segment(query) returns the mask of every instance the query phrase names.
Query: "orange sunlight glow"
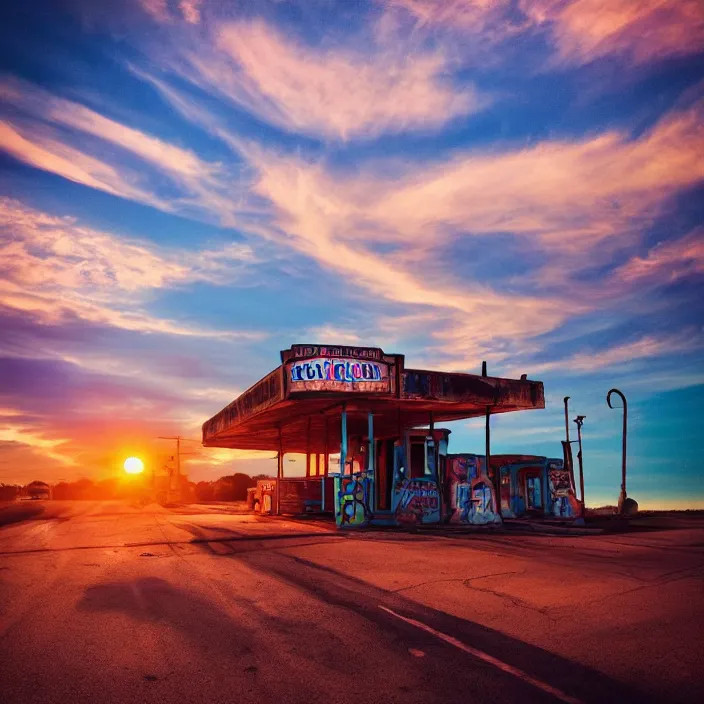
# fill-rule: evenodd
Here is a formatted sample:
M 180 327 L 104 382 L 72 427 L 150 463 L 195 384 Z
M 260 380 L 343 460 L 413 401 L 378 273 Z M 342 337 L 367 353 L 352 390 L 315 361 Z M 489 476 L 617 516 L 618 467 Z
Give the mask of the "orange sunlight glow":
M 124 470 L 129 474 L 141 474 L 144 470 L 144 464 L 142 460 L 136 457 L 130 457 L 125 460 L 124 465 Z

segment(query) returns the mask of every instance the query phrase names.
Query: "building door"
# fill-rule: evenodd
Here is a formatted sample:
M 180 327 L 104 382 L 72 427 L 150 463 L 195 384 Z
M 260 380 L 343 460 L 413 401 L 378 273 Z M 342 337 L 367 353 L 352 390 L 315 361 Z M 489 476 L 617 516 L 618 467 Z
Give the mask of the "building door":
M 530 474 L 525 477 L 525 486 L 526 510 L 543 510 L 543 502 L 541 480 L 540 473 L 536 472 Z
M 391 510 L 391 496 L 393 480 L 394 460 L 394 438 L 381 440 L 377 441 L 376 472 L 377 486 L 375 494 L 377 510 Z

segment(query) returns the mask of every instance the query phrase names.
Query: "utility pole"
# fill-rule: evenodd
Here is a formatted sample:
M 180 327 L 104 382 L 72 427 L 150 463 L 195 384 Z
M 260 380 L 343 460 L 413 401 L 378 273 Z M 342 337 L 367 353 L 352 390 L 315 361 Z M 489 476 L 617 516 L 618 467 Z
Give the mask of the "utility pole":
M 200 442 L 200 440 L 187 438 L 178 435 L 176 436 L 160 436 L 156 439 L 171 440 L 176 442 L 176 453 L 174 456 L 176 463 L 176 488 L 180 501 L 181 495 L 180 488 L 181 490 L 181 457 L 187 455 L 198 454 L 194 452 L 181 452 L 181 442 Z M 166 503 L 169 503 L 171 488 L 171 477 L 167 486 L 167 498 Z
M 176 440 L 176 488 L 178 489 L 180 485 L 180 448 L 181 436 L 159 436 L 158 439 L 171 440 Z M 166 504 L 170 503 L 172 484 L 172 478 L 170 472 L 166 495 Z

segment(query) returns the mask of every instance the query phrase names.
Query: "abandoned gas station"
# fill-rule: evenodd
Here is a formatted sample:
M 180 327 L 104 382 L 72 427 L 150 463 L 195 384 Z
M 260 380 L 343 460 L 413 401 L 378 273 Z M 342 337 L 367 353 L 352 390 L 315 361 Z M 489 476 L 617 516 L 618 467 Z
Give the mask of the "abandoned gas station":
M 281 352 L 281 364 L 203 425 L 203 445 L 209 447 L 270 451 L 277 452 L 277 478 L 260 481 L 251 498 L 256 511 L 270 515 L 312 513 L 333 514 L 339 527 L 441 523 L 491 524 L 513 515 L 519 506 L 568 515 L 573 502 L 563 500 L 575 487 L 570 471 L 565 475 L 560 459 L 538 464 L 539 457 L 529 461 L 530 472 L 517 473 L 490 452 L 490 419 L 495 414 L 545 408 L 543 383 L 525 378 L 509 379 L 477 375 L 405 368 L 404 355 L 383 353 L 382 349 L 344 346 L 296 345 Z M 448 453 L 450 430 L 438 427 L 439 423 L 484 416 L 486 423 L 485 455 Z M 287 453 L 305 454 L 306 472 L 304 477 L 284 477 L 284 458 Z

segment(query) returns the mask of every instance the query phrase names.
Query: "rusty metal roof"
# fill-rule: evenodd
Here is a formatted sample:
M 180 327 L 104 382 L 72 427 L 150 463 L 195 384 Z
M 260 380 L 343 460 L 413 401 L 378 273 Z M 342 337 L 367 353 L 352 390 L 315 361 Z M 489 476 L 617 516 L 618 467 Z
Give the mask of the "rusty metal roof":
M 400 428 L 427 425 L 431 414 L 435 423 L 481 416 L 490 408 L 492 414 L 544 408 L 543 382 L 404 368 L 404 355 L 388 354 L 377 348 L 312 345 L 297 345 L 281 352 L 282 364 L 202 425 L 204 446 L 275 451 L 279 450 L 279 431 L 285 452 L 326 452 L 325 439 L 327 435 L 329 452 L 335 452 L 340 444 L 340 419 L 343 403 L 348 413 L 348 434 L 364 436 L 367 432 L 367 412 L 374 413 L 374 433 L 376 437 L 395 436 Z

